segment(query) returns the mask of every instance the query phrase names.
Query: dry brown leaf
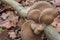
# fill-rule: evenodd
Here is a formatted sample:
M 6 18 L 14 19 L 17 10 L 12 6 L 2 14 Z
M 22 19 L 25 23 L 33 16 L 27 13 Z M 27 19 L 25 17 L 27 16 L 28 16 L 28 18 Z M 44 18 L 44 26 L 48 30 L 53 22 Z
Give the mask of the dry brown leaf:
M 8 19 L 11 20 L 13 20 L 15 16 L 15 15 L 13 11 L 7 11 L 7 13 L 9 13 Z
M 56 8 L 58 11 L 60 15 L 60 7 L 56 7 Z
M 2 13 L 1 18 L 6 19 L 7 19 L 7 18 L 9 15 L 9 13 L 5 14 L 7 13 Z
M 10 39 L 11 38 L 13 39 L 17 37 L 16 36 L 15 32 L 12 31 L 8 33 L 10 35 Z
M 59 32 L 60 32 L 60 15 L 58 15 L 54 20 L 52 24 L 50 25 L 54 26 L 55 29 Z
M 10 28 L 11 26 L 10 22 L 8 21 L 10 20 L 6 20 L 1 22 L 0 23 L 0 27 L 6 28 Z M 1 20 L 0 19 L 0 21 L 1 21 Z
M 8 20 L 13 21 L 15 20 L 18 21 L 18 15 L 17 17 L 13 11 L 8 12 L 10 11 L 7 12 L 9 13 Z
M 34 4 L 36 0 L 25 0 L 27 1 L 22 1 L 22 5 L 25 6 L 30 6 Z
M 58 26 L 57 25 L 57 21 L 54 21 L 51 25 L 54 27 Z
M 0 2 L 0 12 L 2 12 L 8 10 L 13 10 L 13 8 L 9 5 L 3 2 Z
M 60 0 L 52 0 L 51 3 L 52 1 L 53 5 L 58 6 L 60 6 Z
M 0 35 L 0 40 L 5 40 L 9 38 L 7 38 L 8 34 L 8 30 L 6 28 Z
M 18 16 L 15 16 L 14 12 L 12 11 L 8 12 L 11 14 L 8 16 L 8 20 L 10 21 L 11 26 L 16 27 L 16 22 L 18 22 Z
M 1 18 L 6 19 L 4 21 L 1 19 L 0 22 L 1 20 L 0 25 L 1 26 L 3 26 L 5 28 L 9 28 L 13 27 L 11 26 L 16 27 L 16 23 L 18 22 L 18 15 L 17 17 L 13 11 L 7 11 L 6 13 L 2 13 Z
M 21 18 L 21 20 L 20 18 L 17 25 L 20 27 L 25 23 L 25 20 Z
M 2 27 L 6 28 L 10 28 L 11 26 L 9 21 L 7 21 L 1 25 Z

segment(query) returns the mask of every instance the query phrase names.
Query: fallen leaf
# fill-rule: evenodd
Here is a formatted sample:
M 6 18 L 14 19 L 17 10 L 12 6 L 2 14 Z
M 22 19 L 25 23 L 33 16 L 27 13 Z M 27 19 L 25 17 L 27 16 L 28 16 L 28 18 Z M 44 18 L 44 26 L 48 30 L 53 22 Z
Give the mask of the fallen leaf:
M 52 1 L 53 5 L 58 6 L 60 6 L 60 0 L 52 0 L 51 3 Z
M 17 26 L 19 26 L 21 29 L 21 27 L 25 22 L 25 20 L 21 18 L 22 19 L 19 19 Z
M 58 15 L 54 20 L 51 25 L 59 32 L 60 32 L 60 15 Z
M 5 40 L 9 38 L 7 38 L 8 36 L 8 30 L 6 28 L 0 35 L 0 40 Z
M 10 38 L 15 39 L 16 37 L 16 36 L 15 32 L 12 31 L 8 33 L 10 36 Z

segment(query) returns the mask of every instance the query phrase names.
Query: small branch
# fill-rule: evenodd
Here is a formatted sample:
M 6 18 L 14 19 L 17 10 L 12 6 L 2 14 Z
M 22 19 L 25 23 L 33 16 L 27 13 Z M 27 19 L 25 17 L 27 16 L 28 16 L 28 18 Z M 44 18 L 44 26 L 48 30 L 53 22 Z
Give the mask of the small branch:
M 53 40 L 60 40 L 60 34 L 55 30 L 56 29 L 51 26 L 47 26 L 44 31 L 48 39 Z
M 13 0 L 0 0 L 10 5 L 17 11 L 19 16 L 22 15 L 20 16 L 26 17 L 27 15 L 27 13 L 25 9 L 22 5 L 17 2 Z

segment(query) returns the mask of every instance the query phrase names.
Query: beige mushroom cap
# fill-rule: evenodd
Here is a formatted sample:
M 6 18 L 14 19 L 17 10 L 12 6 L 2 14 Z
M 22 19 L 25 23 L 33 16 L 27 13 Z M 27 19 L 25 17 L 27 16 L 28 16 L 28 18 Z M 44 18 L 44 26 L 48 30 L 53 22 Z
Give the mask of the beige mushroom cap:
M 56 18 L 58 14 L 58 11 L 54 8 L 48 8 L 44 10 L 41 12 L 41 15 L 39 19 L 40 22 L 43 23 L 49 24 L 53 22 L 54 18 Z
M 30 10 L 37 9 L 39 9 L 41 11 L 47 8 L 52 8 L 53 6 L 48 2 L 44 1 L 41 1 L 37 2 L 32 6 Z
M 28 19 L 33 20 L 37 22 L 38 22 L 40 14 L 41 14 L 41 11 L 39 9 L 35 9 L 30 11 L 29 10 L 27 17 Z

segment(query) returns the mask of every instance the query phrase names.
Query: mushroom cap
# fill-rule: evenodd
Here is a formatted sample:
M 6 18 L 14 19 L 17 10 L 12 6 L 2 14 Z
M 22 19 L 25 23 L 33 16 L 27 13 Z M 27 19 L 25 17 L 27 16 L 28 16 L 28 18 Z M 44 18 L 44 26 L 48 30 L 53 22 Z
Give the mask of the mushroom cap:
M 56 18 L 58 14 L 58 11 L 54 8 L 48 8 L 46 9 L 41 12 L 41 16 L 39 18 L 40 23 L 42 23 L 49 24 L 53 22 L 54 18 Z
M 41 11 L 39 9 L 35 9 L 30 11 L 29 10 L 27 17 L 28 19 L 33 20 L 37 22 L 38 22 L 40 14 L 41 14 Z
M 31 28 L 31 23 L 34 23 L 34 21 L 31 21 L 30 20 L 26 21 L 22 26 L 21 33 L 22 40 L 40 40 L 42 35 L 35 35 L 32 29 Z
M 47 8 L 52 8 L 53 7 L 49 2 L 43 1 L 39 1 L 37 2 L 32 6 L 30 10 L 37 9 L 39 9 L 41 11 Z

